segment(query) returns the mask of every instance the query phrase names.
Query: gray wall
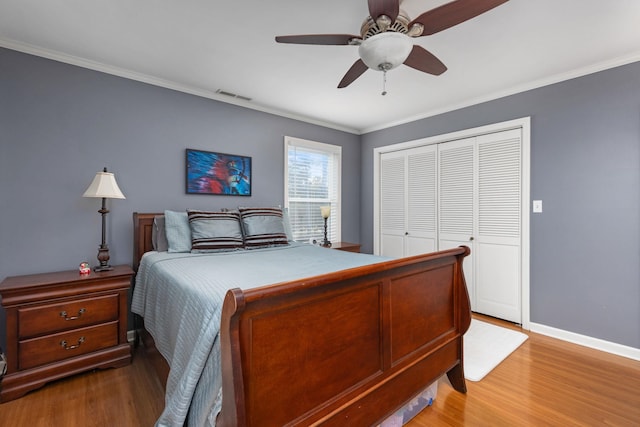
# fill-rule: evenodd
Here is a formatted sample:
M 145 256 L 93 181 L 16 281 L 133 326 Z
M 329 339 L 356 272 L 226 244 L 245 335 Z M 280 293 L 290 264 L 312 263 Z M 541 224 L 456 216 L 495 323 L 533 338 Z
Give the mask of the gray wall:
M 2 202 L 0 206 L 0 281 L 6 276 L 77 268 L 83 259 L 94 265 L 101 237 L 100 200 L 81 197 L 97 171 L 105 166 L 114 173 L 127 200 L 108 200 L 108 240 L 112 264 L 132 263 L 132 211 L 153 212 L 168 209 L 182 210 L 186 208 L 213 209 L 230 206 L 283 205 L 283 139 L 285 135 L 341 145 L 343 149 L 343 239 L 359 242 L 360 157 L 359 136 L 137 82 L 0 48 L 0 191 Z M 197 195 L 185 195 L 185 147 L 252 156 L 252 197 Z
M 526 116 L 532 116 L 531 197 L 544 200 L 544 213 L 531 216 L 531 321 L 640 349 L 640 64 L 633 64 L 362 136 L 355 135 L 209 100 L 0 48 L 0 281 L 6 276 L 77 268 L 80 261 L 94 262 L 100 240 L 99 200 L 80 197 L 97 171 L 106 166 L 114 172 L 127 199 L 109 201 L 108 239 L 113 264 L 132 262 L 132 212 L 170 209 L 227 207 L 283 203 L 283 135 L 342 145 L 343 149 L 343 239 L 362 242 L 364 251 L 372 251 L 373 148 Z M 185 195 L 184 190 L 184 152 L 185 147 L 253 156 L 253 197 Z
M 84 260 L 94 266 L 101 237 L 100 200 L 81 197 L 96 173 L 105 166 L 114 173 L 127 200 L 108 200 L 108 241 L 112 264 L 132 264 L 132 212 L 159 212 L 165 209 L 215 209 L 225 207 L 283 205 L 284 135 L 340 145 L 343 147 L 342 231 L 344 240 L 359 242 L 360 159 L 359 136 L 145 84 L 0 48 L 0 281 L 8 276 L 74 269 Z M 252 197 L 185 195 L 185 148 L 191 148 L 252 156 Z M 0 312 L 0 346 L 4 346 L 4 318 Z
M 527 116 L 531 116 L 531 198 L 543 200 L 544 213 L 531 215 L 531 272 L 530 283 L 531 321 L 553 327 L 633 347 L 640 347 L 640 62 L 624 66 L 395 127 L 362 135 L 362 208 L 361 234 L 364 251 L 371 251 L 373 246 L 373 148 Z

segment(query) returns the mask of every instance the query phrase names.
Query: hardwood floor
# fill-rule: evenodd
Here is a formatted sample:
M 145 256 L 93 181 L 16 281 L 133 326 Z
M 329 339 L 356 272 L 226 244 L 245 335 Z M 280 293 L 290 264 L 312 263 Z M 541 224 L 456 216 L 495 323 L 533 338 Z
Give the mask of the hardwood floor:
M 529 339 L 505 360 L 479 382 L 467 381 L 467 394 L 461 394 L 452 389 L 446 380 L 441 380 L 434 404 L 408 423 L 408 427 L 474 426 L 640 426 L 640 362 L 591 349 L 533 333 L 528 333 Z M 482 320 L 519 330 L 515 325 L 482 316 L 473 316 Z
M 433 406 L 426 409 L 409 423 L 408 427 L 470 426 L 640 426 L 640 362 L 575 345 L 536 334 L 531 332 L 527 341 L 480 382 L 467 382 L 468 394 L 461 394 L 453 390 L 446 380 L 440 380 L 438 394 Z M 162 388 L 143 353 L 137 350 L 132 365 L 123 368 L 91 372 L 55 382 L 14 401 L 0 404 L 0 426 L 45 426 L 49 427 L 100 426 L 152 426 L 162 410 L 164 400 Z M 503 326 L 516 327 L 490 318 L 478 317 Z
M 0 426 L 25 427 L 88 427 L 153 426 L 164 406 L 164 395 L 162 387 L 153 370 L 141 351 L 136 351 L 131 365 L 115 369 L 97 370 L 53 382 L 18 399 L 0 404 Z

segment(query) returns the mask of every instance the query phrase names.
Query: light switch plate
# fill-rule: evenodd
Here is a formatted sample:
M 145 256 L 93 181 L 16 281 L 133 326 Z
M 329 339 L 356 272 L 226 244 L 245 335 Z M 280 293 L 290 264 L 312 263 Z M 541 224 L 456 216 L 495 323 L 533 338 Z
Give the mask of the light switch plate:
M 533 200 L 533 212 L 536 213 L 541 213 L 542 211 L 542 200 Z

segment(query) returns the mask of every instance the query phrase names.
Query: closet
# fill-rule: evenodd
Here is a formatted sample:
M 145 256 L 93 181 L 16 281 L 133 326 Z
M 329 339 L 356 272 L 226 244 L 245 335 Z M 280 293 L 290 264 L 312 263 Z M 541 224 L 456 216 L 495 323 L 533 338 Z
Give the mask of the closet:
M 524 168 L 522 127 L 488 133 L 485 128 L 476 134 L 455 139 L 417 141 L 376 149 L 376 178 L 375 253 L 391 257 L 402 257 L 465 245 L 471 247 L 471 255 L 465 259 L 464 269 L 473 311 L 522 324 L 523 259 L 529 252 L 523 250 L 523 209 L 528 215 L 524 189 L 528 200 L 528 167 Z

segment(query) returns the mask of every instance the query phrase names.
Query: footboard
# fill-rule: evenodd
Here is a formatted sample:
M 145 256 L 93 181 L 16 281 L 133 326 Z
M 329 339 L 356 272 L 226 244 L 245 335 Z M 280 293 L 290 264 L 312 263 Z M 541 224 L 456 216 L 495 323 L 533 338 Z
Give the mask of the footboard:
M 227 293 L 223 309 L 221 334 L 223 383 L 223 407 L 217 423 L 224 426 L 343 425 L 376 425 L 446 372 L 457 391 L 466 392 L 463 370 L 463 335 L 469 327 L 471 316 L 469 300 L 462 270 L 462 259 L 470 253 L 467 247 L 390 261 L 297 281 L 244 291 L 235 288 Z

